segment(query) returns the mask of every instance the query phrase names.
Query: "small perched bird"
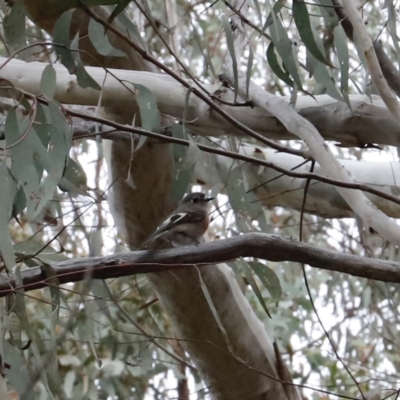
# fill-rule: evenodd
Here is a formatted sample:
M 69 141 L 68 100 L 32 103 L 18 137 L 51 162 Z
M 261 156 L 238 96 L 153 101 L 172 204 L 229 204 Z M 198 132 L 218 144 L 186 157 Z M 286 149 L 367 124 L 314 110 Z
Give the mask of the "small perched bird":
M 141 248 L 147 248 L 151 243 L 160 238 L 170 242 L 174 248 L 176 247 L 199 243 L 199 239 L 203 236 L 207 229 L 209 224 L 208 207 L 208 202 L 214 198 L 206 198 L 204 193 L 199 192 L 195 192 L 186 196 L 175 211 L 171 213 L 152 235 L 150 235 L 142 245 Z

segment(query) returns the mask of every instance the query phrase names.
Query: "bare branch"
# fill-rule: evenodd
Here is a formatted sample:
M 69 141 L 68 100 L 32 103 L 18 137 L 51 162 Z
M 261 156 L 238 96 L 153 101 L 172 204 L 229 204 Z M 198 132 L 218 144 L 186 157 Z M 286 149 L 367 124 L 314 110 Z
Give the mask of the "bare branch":
M 141 273 L 162 272 L 175 269 L 188 268 L 194 265 L 205 265 L 221 263 L 241 257 L 249 257 L 278 262 L 289 261 L 307 264 L 313 267 L 386 282 L 400 283 L 400 265 L 396 263 L 369 258 L 359 257 L 321 248 L 276 235 L 260 233 L 251 233 L 235 237 L 198 245 L 158 251 L 139 251 L 116 254 L 109 256 L 70 260 L 53 264 L 52 266 L 59 284 L 80 281 L 88 276 L 88 271 L 92 271 L 92 277 L 96 279 L 105 279 L 132 275 Z M 28 291 L 44 287 L 54 283 L 54 277 L 48 278 L 44 270 L 38 267 L 22 271 L 23 284 L 23 290 Z M 16 284 L 14 275 L 1 274 L 0 279 L 0 298 L 13 293 Z

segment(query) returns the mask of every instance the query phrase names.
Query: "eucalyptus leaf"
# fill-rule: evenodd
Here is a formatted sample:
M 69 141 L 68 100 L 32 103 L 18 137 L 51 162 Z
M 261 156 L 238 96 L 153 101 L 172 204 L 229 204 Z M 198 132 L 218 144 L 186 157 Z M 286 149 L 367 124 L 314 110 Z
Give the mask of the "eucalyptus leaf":
M 120 0 L 115 7 L 107 21 L 108 23 L 112 23 L 114 19 L 122 13 L 129 4 L 130 2 L 131 4 L 132 0 Z
M 260 290 L 254 278 L 251 270 L 248 264 L 242 259 L 239 259 L 239 264 L 241 268 L 244 273 L 248 283 L 249 283 L 252 288 L 262 307 L 270 319 L 271 318 L 272 318 L 266 305 Z
M 5 362 L 10 365 L 10 369 L 7 370 L 7 378 L 12 386 L 19 392 L 17 393 L 23 393 L 27 389 L 31 382 L 31 378 L 29 372 L 27 362 L 21 354 L 20 350 L 14 347 L 6 340 L 2 338 L 2 345 L 4 361 Z
M 101 55 L 106 56 L 120 57 L 124 57 L 127 55 L 122 51 L 113 47 L 110 43 L 106 32 L 104 26 L 99 23 L 92 18 L 91 17 L 89 24 L 88 31 L 90 39 L 97 52 Z
M 44 94 L 48 99 L 53 99 L 56 87 L 56 72 L 52 64 L 48 64 L 43 71 L 41 79 L 40 88 L 40 92 Z
M 302 84 L 298 70 L 298 64 L 294 57 L 294 53 L 292 47 L 292 43 L 288 36 L 286 29 L 284 28 L 280 20 L 277 15 L 273 23 L 269 28 L 272 40 L 276 49 L 283 61 L 285 67 L 290 74 L 298 88 L 302 90 Z
M 26 32 L 25 15 L 25 11 L 24 7 L 23 0 L 14 0 L 13 5 L 8 15 L 5 15 L 4 18 L 3 25 L 5 37 L 7 44 L 11 47 L 13 51 L 16 51 L 26 47 Z
M 9 231 L 9 218 L 10 220 L 14 199 L 18 190 L 16 183 L 10 174 L 5 162 L 0 163 L 0 187 L 2 191 L 2 195 L 0 197 L 0 249 L 1 257 L 8 271 L 11 271 L 15 264 L 15 258 Z
M 275 272 L 267 266 L 259 262 L 253 261 L 248 263 L 252 269 L 257 275 L 265 287 L 269 292 L 272 298 L 275 302 L 279 301 L 282 295 L 282 290 L 279 279 Z
M 226 37 L 228 49 L 232 62 L 232 66 L 234 78 L 234 94 L 235 92 L 234 102 L 236 102 L 238 91 L 238 65 L 235 52 L 234 39 L 231 25 L 229 21 L 225 15 L 222 16 L 222 21 Z
M 314 35 L 313 29 L 311 25 L 308 10 L 306 4 L 301 0 L 293 0 L 292 5 L 292 10 L 294 18 L 295 23 L 298 29 L 299 34 L 302 40 L 308 51 L 319 61 L 329 66 L 333 67 L 325 58 L 323 54 L 320 50 L 315 40 Z
M 137 103 L 139 107 L 142 123 L 141 125 L 144 130 L 159 132 L 161 128 L 161 118 L 155 96 L 148 88 L 144 86 L 139 84 L 135 84 L 136 98 Z
M 268 63 L 275 75 L 284 82 L 291 87 L 294 87 L 294 83 L 293 81 L 285 71 L 280 66 L 274 50 L 276 48 L 275 47 L 272 41 L 268 47 L 266 54 Z
M 347 43 L 347 38 L 343 28 L 341 24 L 340 24 L 334 28 L 334 36 L 335 44 L 337 51 L 340 69 L 341 77 L 341 92 L 344 98 L 349 106 L 350 108 L 350 103 L 348 94 L 349 90 L 348 84 L 349 78 L 349 64 L 350 62 L 349 57 L 349 53 Z

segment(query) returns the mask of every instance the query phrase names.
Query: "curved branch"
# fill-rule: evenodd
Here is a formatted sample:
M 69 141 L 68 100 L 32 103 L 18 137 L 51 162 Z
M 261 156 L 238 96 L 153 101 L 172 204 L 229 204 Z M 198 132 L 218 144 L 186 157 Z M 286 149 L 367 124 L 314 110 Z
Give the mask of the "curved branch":
M 396 98 L 393 94 L 383 74 L 370 36 L 367 30 L 360 14 L 352 0 L 343 2 L 343 8 L 354 28 L 354 35 L 359 39 L 354 42 L 359 54 L 364 56 L 373 82 L 379 93 L 392 115 L 400 122 L 400 107 Z
M 44 269 L 37 267 L 22 271 L 23 289 L 29 291 L 51 285 L 72 282 L 80 281 L 87 277 L 90 270 L 93 279 L 105 279 L 144 273 L 163 272 L 174 269 L 189 268 L 193 266 L 215 264 L 232 260 L 241 257 L 250 257 L 277 262 L 282 260 L 307 264 L 313 267 L 386 282 L 400 283 L 400 265 L 396 263 L 368 258 L 359 257 L 321 248 L 276 235 L 260 233 L 249 233 L 244 235 L 194 246 L 190 246 L 152 252 L 148 251 L 138 251 L 118 254 L 102 257 L 93 257 L 56 263 L 51 266 L 56 276 L 47 277 Z M 15 291 L 16 283 L 14 275 L 0 274 L 0 298 Z

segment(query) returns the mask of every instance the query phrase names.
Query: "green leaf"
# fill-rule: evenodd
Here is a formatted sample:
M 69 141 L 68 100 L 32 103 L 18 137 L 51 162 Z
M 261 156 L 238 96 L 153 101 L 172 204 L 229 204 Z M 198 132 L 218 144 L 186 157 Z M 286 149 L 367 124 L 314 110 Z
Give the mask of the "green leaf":
M 76 67 L 75 72 L 77 79 L 78 84 L 83 88 L 92 88 L 97 90 L 101 90 L 100 86 L 87 72 L 81 60 L 79 52 L 79 31 L 71 43 L 72 55 L 74 59 Z
M 125 14 L 126 13 L 120 13 L 117 17 L 118 22 L 120 22 L 126 29 L 125 31 L 128 36 L 142 47 L 142 49 L 146 49 L 146 45 L 137 27 Z
M 150 131 L 159 132 L 161 129 L 161 117 L 158 108 L 155 96 L 153 94 L 148 88 L 144 86 L 139 84 L 135 84 L 136 97 L 137 103 L 139 107 L 141 119 L 141 125 L 142 129 Z
M 325 58 L 323 54 L 320 50 L 315 40 L 313 30 L 311 26 L 308 10 L 306 4 L 301 0 L 293 0 L 292 6 L 292 10 L 294 19 L 296 25 L 300 36 L 304 44 L 308 50 L 313 55 L 315 59 L 331 67 L 333 67 Z
M 338 91 L 335 83 L 333 79 L 325 65 L 316 60 L 311 53 L 307 51 L 307 65 L 310 69 L 310 71 L 314 76 L 315 80 L 325 88 L 327 93 L 336 100 L 340 101 L 344 101 L 343 97 Z
M 109 305 L 106 300 L 112 299 L 113 296 L 108 286 L 106 281 L 98 279 L 93 279 L 90 284 L 90 289 L 95 297 L 96 295 L 95 300 L 98 306 L 99 310 L 106 315 L 110 322 L 112 321 L 112 316 L 110 312 Z
M 327 26 L 331 26 L 333 28 L 337 26 L 339 22 L 339 20 L 334 8 L 332 1 L 333 0 L 318 0 L 318 3 L 322 6 L 319 9 L 324 19 Z
M 194 165 L 189 166 L 186 162 L 187 159 L 188 147 L 176 144 L 173 144 L 174 160 L 174 178 L 171 189 L 172 204 L 177 203 L 181 200 L 186 192 L 187 192 L 188 186 L 191 180 L 194 167 Z M 172 136 L 178 138 L 187 140 L 187 135 L 182 125 L 174 124 L 172 126 Z
M 279 63 L 274 50 L 275 46 L 274 45 L 272 41 L 268 47 L 266 54 L 269 65 L 276 76 L 287 84 L 291 87 L 294 87 L 294 83 L 292 79 L 290 79 L 289 75 L 282 69 Z
M 389 33 L 391 36 L 396 52 L 396 60 L 398 61 L 400 57 L 400 47 L 398 42 L 399 40 L 397 33 L 397 12 L 394 6 L 393 1 L 388 1 L 387 3 L 389 19 L 388 18 Z
M 11 238 L 9 232 L 9 220 L 11 215 L 14 199 L 18 191 L 16 182 L 14 180 L 11 176 L 8 169 L 3 161 L 0 165 L 0 186 L 2 193 L 0 197 L 0 249 L 1 257 L 8 271 L 11 271 L 15 264 L 15 258 Z
M 54 329 L 55 325 L 58 321 L 60 306 L 60 294 L 59 281 L 56 273 L 51 265 L 45 263 L 41 266 L 41 270 L 46 274 L 46 282 L 48 283 L 51 297 L 52 309 L 55 319 L 52 324 Z
M 48 64 L 43 71 L 40 84 L 40 92 L 45 95 L 48 99 L 53 99 L 56 87 L 56 72 L 52 64 Z
M 203 293 L 211 312 L 212 313 L 217 324 L 223 336 L 227 346 L 230 350 L 231 352 L 235 354 L 234 350 L 230 342 L 229 338 L 221 320 L 218 312 L 216 308 L 206 285 L 204 282 L 203 278 L 202 278 L 200 270 L 198 270 L 199 279 L 201 288 Z
M 116 17 L 120 15 L 129 4 L 132 0 L 120 0 L 115 7 L 107 21 L 108 23 L 112 23 Z
M 78 32 L 71 44 L 70 41 L 69 34 L 73 10 L 68 10 L 60 16 L 55 25 L 53 36 L 53 40 L 56 53 L 62 63 L 68 70 L 70 74 L 76 74 L 78 84 L 83 88 L 93 88 L 99 91 L 101 88 L 96 81 L 95 82 L 86 71 L 80 58 L 78 45 L 79 41 L 79 34 Z M 61 46 L 57 46 L 58 43 Z
M 234 98 L 234 102 L 236 102 L 238 90 L 238 66 L 235 51 L 234 43 L 234 39 L 231 26 L 227 18 L 223 13 L 222 18 L 223 26 L 225 31 L 228 49 L 230 56 L 231 56 L 232 64 L 234 79 L 234 91 L 235 95 Z
M 286 1 L 287 0 L 278 0 L 274 5 L 266 20 L 266 21 L 262 29 L 262 32 L 266 32 L 265 31 L 275 20 L 277 18 L 277 14 L 279 13 Z M 268 3 L 269 5 L 269 0 Z
M 86 191 L 87 187 L 87 177 L 81 165 L 72 159 L 68 158 L 67 164 L 62 178 L 59 183 L 59 187 L 61 191 L 67 192 L 73 195 L 81 194 L 86 196 L 88 195 Z
M 103 26 L 92 18 L 90 20 L 88 29 L 89 37 L 93 45 L 99 54 L 105 56 L 122 57 L 126 57 L 126 55 L 123 51 L 113 48 L 109 41 L 105 30 Z
M 234 212 L 236 224 L 240 232 L 245 232 L 254 231 L 255 229 L 252 224 L 252 221 L 256 218 L 262 231 L 266 232 L 271 231 L 266 221 L 261 204 L 257 199 L 254 192 L 247 193 L 245 185 L 245 165 L 231 169 L 227 181 L 227 192 L 230 204 Z
M 68 10 L 61 15 L 57 21 L 54 28 L 53 37 L 53 41 L 55 44 L 55 51 L 57 55 L 60 59 L 61 63 L 66 67 L 70 74 L 75 74 L 76 70 L 76 66 L 74 58 L 70 49 L 70 40 L 69 36 L 73 10 Z M 62 45 L 57 47 L 57 44 Z
M 5 362 L 9 364 L 11 368 L 7 370 L 7 378 L 12 386 L 21 394 L 27 389 L 31 382 L 31 378 L 28 370 L 27 363 L 22 355 L 20 350 L 14 347 L 6 340 L 2 338 L 2 353 Z
M 246 93 L 247 99 L 249 96 L 249 88 L 251 79 L 251 75 L 253 66 L 254 56 L 253 51 L 251 47 L 249 47 L 249 56 L 247 65 L 246 76 Z
M 68 152 L 69 152 L 68 139 L 64 137 L 63 132 L 59 130 L 57 126 L 50 124 L 48 124 L 50 136 L 48 154 L 48 160 L 47 175 L 40 187 L 40 199 L 35 212 L 34 217 L 36 217 L 47 204 L 49 200 L 53 197 L 54 192 L 63 176 L 64 170 L 67 162 Z
M 294 57 L 294 53 L 292 47 L 292 43 L 288 36 L 287 31 L 283 26 L 279 18 L 276 16 L 273 23 L 270 27 L 270 32 L 272 40 L 278 53 L 282 59 L 285 67 L 288 71 L 296 84 L 298 88 L 302 90 L 302 83 L 298 71 L 298 65 L 297 61 Z
M 30 123 L 30 116 L 23 119 L 17 113 L 15 108 L 9 111 L 6 122 L 5 131 L 6 143 L 8 147 L 13 146 L 7 150 L 12 160 L 12 165 L 9 172 L 23 189 L 26 197 L 28 218 L 31 218 L 35 212 L 39 197 L 39 184 L 43 170 L 43 165 L 47 164 L 47 155 L 46 150 L 32 128 L 28 130 Z
M 242 270 L 243 271 L 248 282 L 252 288 L 261 305 L 268 316 L 268 317 L 272 318 L 270 314 L 263 298 L 260 290 L 254 278 L 251 270 L 248 264 L 242 259 L 241 258 L 238 262 Z
M 64 261 L 68 259 L 67 257 L 60 253 L 50 246 L 46 246 L 44 250 L 42 250 L 46 244 L 34 238 L 27 239 L 29 240 L 16 243 L 13 247 L 14 252 L 17 257 L 27 265 L 30 267 Z
M 267 266 L 258 262 L 253 261 L 248 263 L 249 265 L 259 278 L 265 287 L 269 292 L 272 298 L 275 302 L 279 301 L 282 295 L 282 290 L 279 279 L 275 272 Z
M 350 108 L 350 103 L 348 95 L 349 90 L 348 86 L 349 76 L 349 53 L 347 43 L 347 38 L 341 23 L 335 27 L 334 32 L 334 38 L 335 44 L 337 51 L 340 68 L 341 80 L 341 92 Z
M 4 24 L 3 24 L 6 41 L 13 51 L 20 50 L 26 46 L 26 32 L 25 15 L 25 11 L 23 3 L 23 0 L 15 0 L 12 5 L 10 13 L 4 17 Z M 26 56 L 30 56 L 27 53 Z

